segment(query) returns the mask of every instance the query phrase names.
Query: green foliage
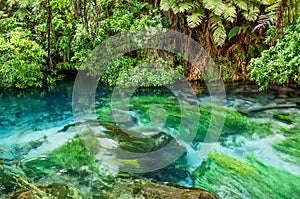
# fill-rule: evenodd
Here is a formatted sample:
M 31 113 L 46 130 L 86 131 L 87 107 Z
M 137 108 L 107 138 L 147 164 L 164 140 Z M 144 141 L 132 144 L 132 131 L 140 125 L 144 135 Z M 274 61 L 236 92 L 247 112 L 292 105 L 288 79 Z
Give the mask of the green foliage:
M 212 27 L 213 33 L 214 31 L 213 35 L 214 41 L 217 45 L 223 45 L 225 43 L 226 37 L 227 37 L 225 28 L 222 23 L 220 19 L 219 18 L 215 18 L 215 23 L 213 23 Z
M 240 26 L 235 26 L 229 31 L 228 36 L 228 40 L 229 40 L 235 36 L 237 35 L 240 30 Z
M 1 75 L 0 87 L 16 87 L 20 88 L 35 87 L 41 87 L 44 82 L 51 84 L 61 77 L 59 72 L 64 70 L 85 69 L 82 63 L 96 46 L 107 38 L 118 33 L 128 30 L 134 30 L 151 26 L 161 25 L 161 17 L 157 9 L 152 7 L 149 3 L 136 0 L 132 1 L 108 1 L 102 0 L 96 1 L 90 0 L 83 2 L 76 0 L 51 0 L 48 8 L 47 1 L 37 0 L 21 0 L 17 1 L 1 2 L 0 7 L 0 24 L 1 28 L 0 35 L 1 40 L 0 59 L 1 66 L 0 77 Z M 119 73 L 118 69 L 123 70 L 122 67 L 113 69 L 114 74 L 107 72 L 107 76 L 113 76 L 110 78 L 106 78 L 104 82 L 114 85 Z M 41 71 L 53 70 L 47 66 L 47 62 L 48 58 L 46 53 L 49 49 L 54 67 L 54 72 L 50 76 Z M 50 35 L 50 43 L 47 41 Z M 50 32 L 47 31 L 50 26 Z
M 160 17 L 157 9 L 153 8 L 147 3 L 140 2 L 136 0 L 132 1 L 115 1 L 109 2 L 102 0 L 98 2 L 103 10 L 104 8 L 113 7 L 113 12 L 107 10 L 99 15 L 101 15 L 101 21 L 99 18 L 99 24 L 96 32 L 94 37 L 87 31 L 86 26 L 82 23 L 77 24 L 74 37 L 71 42 L 71 48 L 75 55 L 71 58 L 72 62 L 75 62 L 77 69 L 85 69 L 81 64 L 87 57 L 91 53 L 92 49 L 103 41 L 110 36 L 129 30 L 137 30 L 143 28 L 154 26 L 157 26 L 161 24 L 161 17 Z M 135 62 L 135 60 L 130 61 L 129 58 L 121 57 L 111 64 L 111 65 L 107 72 L 105 73 L 102 81 L 111 85 L 116 85 L 115 81 L 118 74 L 118 69 L 122 71 L 121 67 L 126 69 L 129 63 Z M 148 11 L 144 11 L 147 7 Z M 124 63 L 124 67 L 120 66 Z M 98 75 L 96 74 L 90 74 L 93 75 Z
M 252 155 L 248 155 L 246 161 L 236 159 L 224 154 L 210 153 L 205 161 L 193 173 L 194 182 L 196 187 L 204 188 L 214 192 L 221 198 L 287 198 L 296 198 L 299 196 L 300 188 L 300 178 L 288 172 L 265 164 Z
M 237 20 L 243 23 L 243 25 L 252 24 L 260 19 L 260 16 L 264 16 L 270 18 L 274 18 L 274 16 L 266 14 L 274 3 L 259 0 L 261 1 L 252 1 L 250 2 L 243 0 L 226 1 L 216 0 L 191 1 L 187 0 L 182 1 L 180 0 L 162 0 L 160 3 L 160 8 L 166 11 L 172 9 L 174 13 L 182 13 L 186 16 L 188 25 L 192 28 L 195 28 L 201 24 L 204 19 L 205 15 L 205 10 L 210 12 L 212 14 L 209 20 L 212 31 L 213 40 L 216 45 L 222 46 L 226 42 L 227 34 L 229 39 L 229 40 L 235 35 L 237 34 L 238 30 L 234 29 L 235 32 L 228 31 L 237 25 Z M 272 7 L 273 10 L 277 8 Z
M 281 85 L 291 83 L 300 83 L 300 67 L 299 63 L 300 55 L 300 19 L 299 19 L 288 26 L 285 31 L 281 39 L 277 41 L 276 45 L 269 48 L 269 49 L 262 52 L 261 57 L 252 59 L 248 68 L 250 72 L 251 78 L 253 80 L 259 85 L 261 91 L 265 89 L 271 84 L 277 84 Z
M 204 9 L 202 8 L 200 8 L 192 12 L 191 13 L 191 14 L 187 16 L 187 20 L 188 24 L 191 28 L 194 28 L 201 24 L 201 22 L 204 16 Z
M 0 34 L 0 87 L 10 87 L 25 88 L 34 86 L 37 87 L 41 87 L 44 76 L 45 77 L 41 70 L 44 68 L 46 53 L 41 47 L 40 45 L 33 41 L 28 38 L 29 32 L 26 32 L 20 29 L 15 29 L 10 32 L 5 34 Z

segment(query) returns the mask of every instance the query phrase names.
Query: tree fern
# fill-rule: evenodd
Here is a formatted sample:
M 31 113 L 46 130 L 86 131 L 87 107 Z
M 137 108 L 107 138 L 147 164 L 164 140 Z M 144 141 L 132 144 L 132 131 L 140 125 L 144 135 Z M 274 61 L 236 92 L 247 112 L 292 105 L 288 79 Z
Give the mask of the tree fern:
M 249 10 L 248 11 L 244 11 L 243 14 L 243 15 L 246 19 L 247 20 L 252 22 L 256 21 L 260 13 L 260 11 L 258 7 L 254 6 L 250 6 Z
M 204 14 L 204 10 L 205 9 L 201 8 L 199 9 L 198 9 L 190 14 L 190 15 L 187 16 L 187 20 L 189 27 L 194 28 L 199 25 L 201 24 Z
M 242 10 L 245 10 L 243 11 L 248 10 L 248 8 L 247 1 L 243 0 L 235 0 L 234 2 L 236 6 Z
M 227 37 L 226 31 L 224 25 L 222 23 L 221 19 L 218 17 L 213 17 L 211 20 L 212 24 L 213 36 L 214 43 L 215 43 L 220 46 L 222 46 L 224 44 Z
M 184 2 L 180 2 L 178 5 L 178 12 L 184 12 L 188 10 L 193 8 L 194 6 L 195 8 L 195 3 L 194 3 L 190 1 L 186 1 Z
M 165 10 L 163 11 L 168 11 L 169 9 L 173 9 L 176 3 L 176 0 L 161 0 L 160 5 L 160 9 Z
M 225 20 L 232 22 L 234 22 L 234 21 L 236 17 L 236 10 L 234 6 L 231 5 L 233 4 L 224 4 L 226 5 L 224 10 L 223 12 L 223 16 Z

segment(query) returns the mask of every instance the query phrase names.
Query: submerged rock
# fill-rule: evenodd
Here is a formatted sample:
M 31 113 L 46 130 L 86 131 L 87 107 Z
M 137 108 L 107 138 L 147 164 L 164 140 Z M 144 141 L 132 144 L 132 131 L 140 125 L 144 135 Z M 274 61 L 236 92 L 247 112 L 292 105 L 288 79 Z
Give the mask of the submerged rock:
M 122 149 L 137 153 L 142 153 L 154 151 L 164 146 L 170 142 L 173 138 L 169 135 L 163 132 L 156 132 L 152 134 L 146 135 L 143 134 L 135 131 L 123 129 L 111 124 L 102 124 L 106 129 L 105 134 L 113 139 L 117 140 L 119 143 L 119 145 Z
M 77 199 L 81 198 L 78 193 L 76 189 L 72 189 L 65 185 L 56 183 L 47 186 L 31 187 L 27 188 L 23 188 L 19 190 L 16 191 L 10 195 L 4 198 L 9 199 L 30 199 L 45 198 L 54 199 L 58 198 L 67 199 Z
M 69 188 L 67 185 L 55 183 L 45 186 L 37 185 L 36 183 L 32 182 L 25 176 L 16 175 L 11 173 L 0 173 L 0 198 L 11 199 L 26 199 L 47 198 L 52 199 L 57 198 L 61 198 L 65 199 L 72 198 L 79 198 L 78 191 L 74 188 Z
M 161 184 L 152 182 L 148 180 L 142 179 L 135 180 L 121 180 L 115 183 L 109 195 L 108 199 L 151 199 L 155 198 L 156 199 L 216 199 L 217 197 L 213 194 L 209 192 L 202 189 L 196 188 L 190 188 L 178 186 L 174 186 L 167 184 Z
M 11 193 L 15 191 L 20 188 L 20 184 L 18 184 L 17 179 L 13 176 L 9 174 L 5 173 L 0 173 L 0 197 Z

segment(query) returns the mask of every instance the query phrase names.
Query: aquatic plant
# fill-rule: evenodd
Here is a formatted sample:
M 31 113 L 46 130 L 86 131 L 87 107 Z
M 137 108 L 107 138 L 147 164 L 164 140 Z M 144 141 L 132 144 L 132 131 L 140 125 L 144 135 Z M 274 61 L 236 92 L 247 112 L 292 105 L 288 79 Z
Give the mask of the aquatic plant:
M 286 138 L 282 141 L 273 145 L 273 147 L 277 150 L 290 156 L 290 158 L 285 157 L 285 159 L 300 164 L 300 114 L 295 114 L 292 116 L 280 115 L 278 116 L 282 119 L 288 120 L 292 125 L 293 123 L 294 127 L 290 129 L 285 129 L 281 128 L 282 131 L 285 137 Z
M 105 198 L 106 190 L 110 188 L 112 183 L 115 181 L 114 175 L 106 168 L 103 167 L 99 161 L 95 160 L 94 155 L 98 149 L 98 143 L 93 141 L 95 138 L 89 130 L 88 131 L 76 136 L 68 141 L 61 147 L 44 156 L 26 161 L 24 164 L 24 171 L 27 176 L 39 182 L 54 183 L 60 183 L 69 187 L 77 187 L 78 194 L 84 198 Z M 90 188 L 87 190 L 85 186 Z
M 207 189 L 217 194 L 221 198 L 276 198 L 280 199 L 289 198 L 298 198 L 300 191 L 300 177 L 283 170 L 275 168 L 264 163 L 259 160 L 254 156 L 249 154 L 247 157 L 246 161 L 239 160 L 224 154 L 210 153 L 205 161 L 193 172 L 194 184 L 195 186 Z
M 53 151 L 48 155 L 46 157 L 30 160 L 24 163 L 25 167 L 25 171 L 27 175 L 37 178 L 38 177 L 49 174 L 56 171 L 63 170 L 67 172 L 75 173 L 80 171 L 86 165 L 86 171 L 94 172 L 98 172 L 99 164 L 95 160 L 90 152 L 84 145 L 79 137 L 75 137 L 77 138 L 72 139 L 67 142 L 61 147 Z
M 34 182 L 26 176 L 27 175 L 21 170 L 25 168 L 22 163 L 13 159 L 10 159 L 2 157 L 0 159 L 0 198 L 4 197 L 8 199 L 19 198 L 37 199 L 42 198 L 55 198 L 55 196 L 63 195 L 59 192 L 59 188 L 63 187 L 62 185 L 54 187 L 50 188 L 51 187 L 42 187 Z M 2 155 L 9 152 L 6 148 L 0 147 L 0 155 Z M 63 193 L 66 196 L 72 192 L 71 190 L 67 190 L 67 186 Z M 69 198 L 74 198 L 73 196 Z
M 190 107 L 182 105 L 172 96 L 134 96 L 130 98 L 129 105 L 129 112 L 133 112 L 135 113 L 128 116 L 137 124 L 138 123 L 137 131 L 145 131 L 149 130 L 149 126 L 153 126 L 149 113 L 153 106 L 158 105 L 165 111 L 166 118 L 161 118 L 166 120 L 163 129 L 168 128 L 179 130 L 180 124 L 182 117 L 182 111 L 185 111 L 186 115 L 193 120 L 195 119 L 195 110 L 192 110 Z M 203 141 L 208 131 L 208 129 L 213 117 L 216 119 L 220 117 L 226 117 L 222 131 L 222 136 L 238 134 L 250 137 L 254 133 L 256 133 L 262 137 L 271 133 L 269 128 L 269 124 L 262 124 L 258 125 L 252 120 L 236 111 L 230 110 L 214 104 L 211 104 L 207 106 L 199 106 L 199 120 L 197 132 L 194 141 Z M 106 123 L 115 124 L 110 105 L 109 103 L 95 110 L 99 120 Z M 114 107 L 124 107 L 125 100 L 119 100 Z M 184 134 L 181 132 L 180 138 L 185 139 Z M 129 114 L 128 111 L 123 114 Z M 214 110 L 214 114 L 212 114 L 212 110 Z M 157 116 L 158 118 L 163 116 Z

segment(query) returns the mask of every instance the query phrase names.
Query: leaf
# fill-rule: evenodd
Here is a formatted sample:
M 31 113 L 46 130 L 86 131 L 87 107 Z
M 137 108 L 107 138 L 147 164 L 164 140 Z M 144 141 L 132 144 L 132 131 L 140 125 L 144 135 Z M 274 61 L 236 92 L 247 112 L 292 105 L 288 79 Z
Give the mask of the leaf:
M 195 5 L 193 2 L 181 2 L 178 4 L 179 10 L 179 12 L 184 12 L 196 6 Z
M 165 11 L 168 11 L 169 9 L 173 9 L 175 1 L 173 0 L 161 0 L 160 4 L 160 8 Z
M 245 18 L 249 21 L 253 21 L 252 22 L 256 21 L 259 15 L 260 11 L 256 6 L 255 6 L 251 8 L 247 11 L 244 11 L 243 14 Z
M 236 17 L 236 11 L 234 7 L 229 4 L 227 4 L 224 9 L 223 14 L 223 15 L 225 19 L 226 20 L 231 22 L 235 22 L 234 21 Z
M 241 27 L 239 26 L 235 26 L 229 31 L 228 36 L 228 40 L 229 40 L 235 36 L 237 35 L 240 30 Z
M 275 17 L 273 16 L 265 15 L 261 15 L 263 16 L 259 16 L 259 20 L 257 22 L 258 24 L 254 27 L 253 31 L 254 31 L 261 28 L 265 28 L 274 24 L 275 22 Z
M 238 5 L 236 6 L 242 10 L 246 10 L 244 11 L 248 10 L 247 1 L 243 0 L 235 0 L 235 4 Z
M 220 46 L 222 46 L 224 44 L 227 37 L 225 28 L 221 22 L 219 22 L 214 24 L 213 24 L 212 28 L 214 32 L 213 35 L 213 39 L 216 44 Z
M 189 27 L 194 28 L 199 25 L 201 24 L 204 14 L 204 10 L 203 9 L 199 9 L 194 12 L 190 14 L 192 15 L 187 16 L 187 20 L 188 24 Z

